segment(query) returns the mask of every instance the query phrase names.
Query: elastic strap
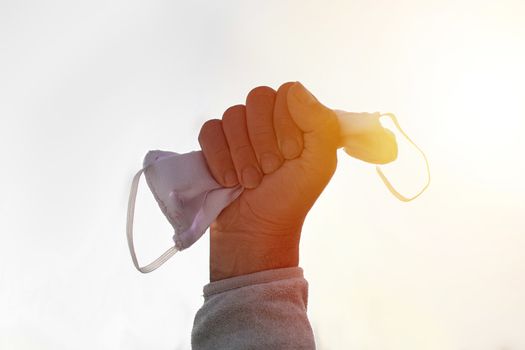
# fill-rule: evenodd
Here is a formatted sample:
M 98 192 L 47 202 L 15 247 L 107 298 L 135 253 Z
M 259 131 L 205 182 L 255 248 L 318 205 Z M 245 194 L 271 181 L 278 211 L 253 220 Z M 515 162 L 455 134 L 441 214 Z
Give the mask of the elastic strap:
M 128 245 L 133 262 L 133 263 L 137 270 L 143 273 L 148 273 L 153 271 L 157 269 L 176 253 L 179 250 L 174 246 L 170 248 L 159 257 L 151 263 L 145 266 L 140 267 L 138 262 L 134 247 L 133 238 L 133 225 L 135 206 L 137 192 L 140 178 L 145 169 L 144 168 L 137 172 L 132 181 L 131 189 L 128 203 L 127 222 L 126 230 Z
M 380 167 L 376 165 L 376 170 L 381 179 L 390 192 L 397 198 L 402 201 L 406 202 L 411 201 L 415 199 L 421 195 L 428 187 L 430 183 L 431 179 L 429 164 L 427 158 L 425 154 L 409 137 L 403 130 L 399 124 L 394 114 L 390 113 L 385 113 L 380 116 L 386 116 L 390 117 L 396 127 L 401 134 L 421 153 L 425 161 L 427 174 L 427 182 L 425 186 L 421 189 L 419 193 L 409 198 L 404 196 L 397 191 L 386 177 Z

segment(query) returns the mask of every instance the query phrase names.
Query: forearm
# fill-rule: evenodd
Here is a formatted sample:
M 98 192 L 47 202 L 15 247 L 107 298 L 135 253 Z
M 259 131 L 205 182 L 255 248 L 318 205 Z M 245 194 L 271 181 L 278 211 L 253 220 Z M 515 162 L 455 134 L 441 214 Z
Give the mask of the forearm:
M 192 348 L 196 350 L 223 349 L 316 349 L 312 330 L 307 315 L 308 282 L 304 279 L 302 269 L 298 267 L 291 267 L 264 271 L 221 280 L 209 284 L 204 287 L 204 304 L 196 314 L 192 334 Z

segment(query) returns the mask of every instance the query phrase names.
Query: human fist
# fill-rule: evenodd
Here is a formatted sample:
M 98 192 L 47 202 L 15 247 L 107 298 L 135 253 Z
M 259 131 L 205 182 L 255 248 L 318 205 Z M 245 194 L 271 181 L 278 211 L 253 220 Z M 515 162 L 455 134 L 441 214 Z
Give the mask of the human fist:
M 235 105 L 225 111 L 221 120 L 213 119 L 204 123 L 199 135 L 199 142 L 211 173 L 217 182 L 226 187 L 231 187 L 241 184 L 245 189 L 239 197 L 222 211 L 210 228 L 210 277 L 211 281 L 269 269 L 297 266 L 299 257 L 299 239 L 304 218 L 329 181 L 335 171 L 337 162 L 336 151 L 339 141 L 339 126 L 335 113 L 321 104 L 301 83 L 284 83 L 277 91 L 265 86 L 255 88 L 248 94 L 245 105 Z

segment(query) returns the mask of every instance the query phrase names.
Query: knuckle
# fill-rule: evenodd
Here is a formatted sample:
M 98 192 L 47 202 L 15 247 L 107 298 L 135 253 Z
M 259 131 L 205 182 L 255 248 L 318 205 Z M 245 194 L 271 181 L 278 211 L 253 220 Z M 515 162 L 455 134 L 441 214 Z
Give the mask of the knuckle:
M 224 123 L 228 123 L 235 122 L 239 116 L 243 116 L 245 113 L 245 106 L 241 104 L 230 106 L 228 109 L 227 108 L 223 114 L 222 120 Z
M 232 148 L 232 153 L 238 156 L 244 155 L 251 151 L 251 146 L 247 144 L 240 144 L 242 145 L 237 145 Z
M 286 115 L 280 114 L 281 115 L 276 115 L 273 122 L 274 122 L 274 126 L 277 128 L 289 130 L 287 129 L 293 129 L 294 125 L 292 119 Z
M 285 82 L 287 83 L 283 83 L 278 89 L 278 92 L 285 91 L 290 87 L 296 82 Z
M 260 86 L 253 88 L 248 94 L 247 99 L 250 99 L 256 96 L 263 95 L 269 96 L 273 96 L 275 93 L 275 89 L 274 91 L 271 87 L 265 86 Z
M 215 159 L 222 162 L 226 160 L 230 157 L 230 153 L 229 149 L 225 148 L 219 148 L 211 150 L 211 156 Z
M 264 127 L 260 127 L 253 129 L 251 135 L 257 142 L 264 142 L 268 140 L 269 141 L 273 140 L 275 137 L 273 129 L 268 128 Z
M 210 135 L 214 135 L 221 126 L 221 120 L 217 119 L 211 119 L 207 121 L 206 121 L 202 126 L 198 137 L 199 141 L 204 141 Z
M 290 127 L 283 127 L 285 128 L 281 128 L 277 134 L 277 139 L 282 140 L 291 138 L 294 139 L 299 140 L 301 137 L 300 133 L 294 128 Z

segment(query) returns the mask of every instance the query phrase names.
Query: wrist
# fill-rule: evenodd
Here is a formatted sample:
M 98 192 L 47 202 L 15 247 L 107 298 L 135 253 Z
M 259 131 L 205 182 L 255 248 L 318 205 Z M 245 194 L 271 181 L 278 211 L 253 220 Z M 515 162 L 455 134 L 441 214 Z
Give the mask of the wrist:
M 299 256 L 299 245 L 300 229 L 286 234 L 238 232 L 226 232 L 218 230 L 212 226 L 210 234 L 210 281 L 214 281 L 262 271 L 266 270 L 298 266 Z

